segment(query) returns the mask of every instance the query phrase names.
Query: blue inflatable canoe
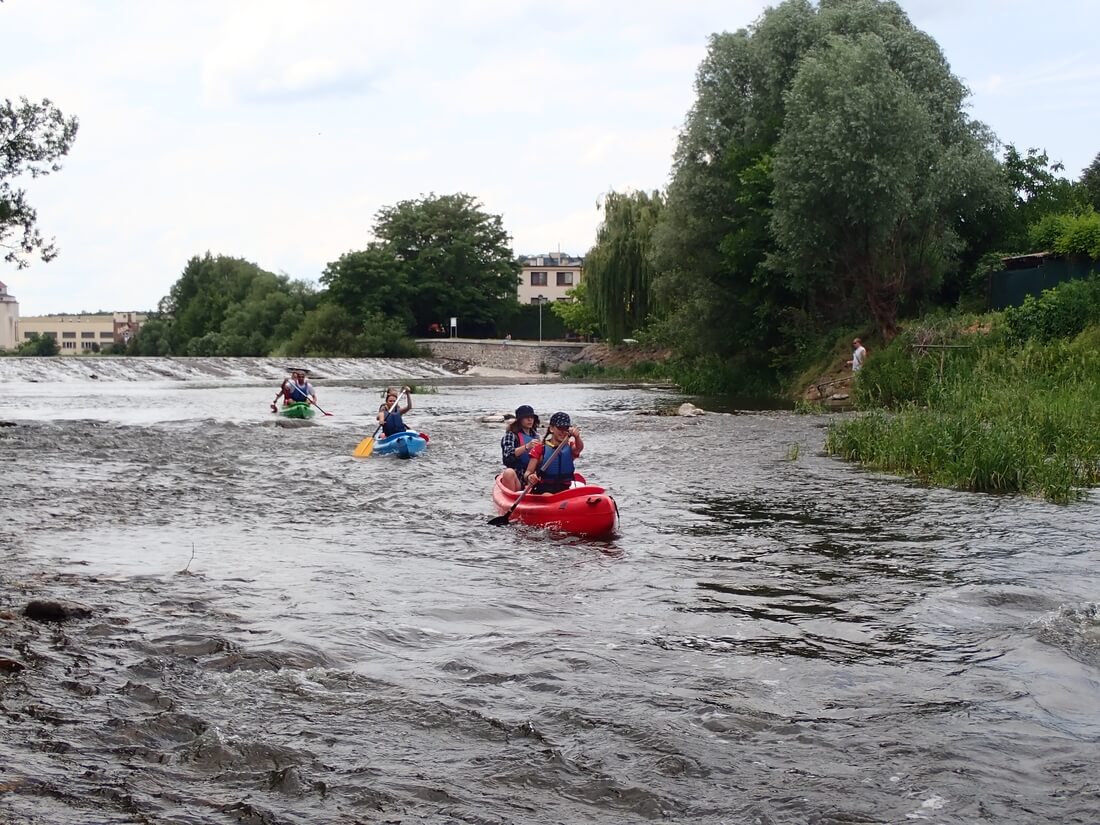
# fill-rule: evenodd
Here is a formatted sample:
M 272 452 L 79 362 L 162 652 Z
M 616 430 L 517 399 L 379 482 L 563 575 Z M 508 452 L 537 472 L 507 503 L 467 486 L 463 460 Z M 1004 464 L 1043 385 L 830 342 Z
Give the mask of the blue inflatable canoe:
M 424 451 L 430 439 L 425 433 L 408 431 L 376 440 L 374 452 L 383 455 L 391 454 L 406 459 L 415 456 Z

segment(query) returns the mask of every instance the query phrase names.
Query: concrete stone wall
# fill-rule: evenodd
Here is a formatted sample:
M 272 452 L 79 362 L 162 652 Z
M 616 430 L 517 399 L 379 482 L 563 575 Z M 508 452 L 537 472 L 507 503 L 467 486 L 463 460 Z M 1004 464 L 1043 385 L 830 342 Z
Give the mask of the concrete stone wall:
M 543 369 L 554 372 L 571 363 L 588 344 L 583 343 L 511 341 L 451 338 L 447 339 L 418 339 L 417 343 L 428 346 L 435 357 L 451 359 L 479 366 L 535 373 L 541 372 L 540 366 L 545 365 Z

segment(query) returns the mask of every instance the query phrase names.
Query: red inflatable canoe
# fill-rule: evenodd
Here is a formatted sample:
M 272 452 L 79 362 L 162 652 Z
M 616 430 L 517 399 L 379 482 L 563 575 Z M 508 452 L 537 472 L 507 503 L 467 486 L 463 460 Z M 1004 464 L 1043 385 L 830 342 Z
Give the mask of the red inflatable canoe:
M 572 489 L 553 494 L 541 494 L 529 493 L 514 511 L 510 520 L 537 527 L 547 527 L 574 534 L 593 538 L 604 537 L 614 533 L 618 526 L 618 510 L 614 499 L 601 487 L 587 484 L 583 476 L 577 472 Z M 501 514 L 506 513 L 520 495 L 505 488 L 498 475 L 494 483 L 493 498 L 494 505 Z

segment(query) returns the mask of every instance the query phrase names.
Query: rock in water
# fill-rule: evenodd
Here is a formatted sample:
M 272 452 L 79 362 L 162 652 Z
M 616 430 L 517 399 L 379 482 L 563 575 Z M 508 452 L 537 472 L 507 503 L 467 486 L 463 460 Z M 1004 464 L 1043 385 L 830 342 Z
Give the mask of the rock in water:
M 30 619 L 42 622 L 64 622 L 69 620 L 87 618 L 92 615 L 92 610 L 88 607 L 71 602 L 40 600 L 35 600 L 28 603 L 24 610 L 24 615 Z

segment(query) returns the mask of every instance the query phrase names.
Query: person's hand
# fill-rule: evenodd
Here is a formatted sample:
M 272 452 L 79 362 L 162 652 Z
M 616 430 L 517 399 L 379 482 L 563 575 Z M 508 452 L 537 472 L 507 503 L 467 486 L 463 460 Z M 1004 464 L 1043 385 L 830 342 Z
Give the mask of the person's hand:
M 579 427 L 572 427 L 569 431 L 569 435 L 573 437 L 579 437 L 581 433 Z
M 409 386 L 405 386 L 401 389 L 407 394 L 411 394 L 411 389 Z

